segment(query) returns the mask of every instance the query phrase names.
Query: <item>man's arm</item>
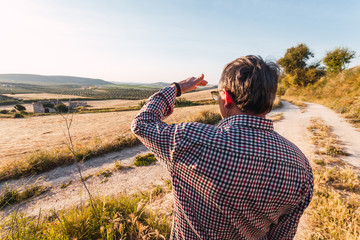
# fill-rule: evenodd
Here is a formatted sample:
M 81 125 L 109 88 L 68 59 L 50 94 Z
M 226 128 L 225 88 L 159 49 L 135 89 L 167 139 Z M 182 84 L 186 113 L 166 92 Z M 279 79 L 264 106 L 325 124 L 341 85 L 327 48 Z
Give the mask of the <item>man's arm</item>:
M 173 84 L 172 86 L 163 89 L 151 96 L 146 104 L 142 108 L 131 124 L 131 130 L 149 150 L 153 152 L 160 161 L 164 163 L 168 170 L 172 172 L 173 158 L 173 154 L 177 145 L 181 140 L 182 134 L 181 125 L 175 124 L 169 125 L 163 122 L 162 121 L 173 112 L 175 102 L 175 98 L 177 94 L 177 87 Z M 196 89 L 197 86 L 204 86 L 208 83 L 204 79 L 204 75 L 202 75 L 198 78 L 191 77 L 178 83 L 182 94 L 183 93 Z

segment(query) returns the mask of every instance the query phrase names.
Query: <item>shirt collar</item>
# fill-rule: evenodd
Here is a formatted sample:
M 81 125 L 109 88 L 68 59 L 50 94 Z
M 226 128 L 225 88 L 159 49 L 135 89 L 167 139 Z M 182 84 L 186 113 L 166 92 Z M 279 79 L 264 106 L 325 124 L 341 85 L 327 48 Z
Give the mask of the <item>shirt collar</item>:
M 218 125 L 218 127 L 223 127 L 235 125 L 240 125 L 246 127 L 255 128 L 268 131 L 272 131 L 274 130 L 273 125 L 273 121 L 268 119 L 265 119 L 261 117 L 258 117 L 250 115 L 234 115 L 220 121 Z

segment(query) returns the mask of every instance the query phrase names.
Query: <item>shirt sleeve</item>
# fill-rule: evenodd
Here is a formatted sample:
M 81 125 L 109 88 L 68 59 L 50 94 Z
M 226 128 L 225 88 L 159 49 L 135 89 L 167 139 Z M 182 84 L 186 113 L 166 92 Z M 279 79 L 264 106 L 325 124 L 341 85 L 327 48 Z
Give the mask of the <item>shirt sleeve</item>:
M 174 124 L 169 125 L 163 122 L 162 121 L 173 112 L 176 95 L 176 89 L 173 87 L 165 87 L 150 97 L 147 102 L 142 108 L 133 121 L 131 125 L 131 130 L 148 149 L 153 152 L 157 159 L 162 162 L 169 171 L 172 172 L 173 166 L 173 154 L 177 145 L 181 139 L 181 132 L 180 125 Z
M 280 217 L 278 222 L 276 225 L 272 225 L 270 230 L 267 234 L 267 239 L 272 240 L 290 240 L 294 238 L 298 225 L 300 218 L 307 207 L 311 201 L 313 192 L 313 178 L 311 173 L 306 184 L 305 190 L 302 199 L 295 209 L 290 213 L 284 215 Z

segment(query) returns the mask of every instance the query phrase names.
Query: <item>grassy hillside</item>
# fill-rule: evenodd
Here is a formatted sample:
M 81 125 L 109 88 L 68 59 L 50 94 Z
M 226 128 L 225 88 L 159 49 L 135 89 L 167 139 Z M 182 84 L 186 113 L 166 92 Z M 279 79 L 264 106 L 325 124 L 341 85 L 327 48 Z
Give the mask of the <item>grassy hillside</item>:
M 290 98 L 294 98 L 298 100 L 319 103 L 333 109 L 338 112 L 343 114 L 347 119 L 358 127 L 360 127 L 360 65 L 351 69 L 342 72 L 338 74 L 328 74 L 317 82 L 315 84 L 304 87 L 293 86 L 287 89 L 283 95 L 284 99 Z
M 81 77 L 65 76 L 49 76 L 30 74 L 0 74 L 0 82 L 13 83 L 37 84 L 44 85 L 69 84 L 88 85 L 92 86 L 93 85 L 107 85 L 112 83 L 100 79 L 86 78 Z

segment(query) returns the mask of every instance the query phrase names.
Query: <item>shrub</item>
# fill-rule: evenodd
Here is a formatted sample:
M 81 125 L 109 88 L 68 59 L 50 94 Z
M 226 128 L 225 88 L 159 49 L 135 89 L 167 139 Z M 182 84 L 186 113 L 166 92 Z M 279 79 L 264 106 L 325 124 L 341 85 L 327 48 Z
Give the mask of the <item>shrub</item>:
M 313 52 L 304 44 L 300 44 L 295 47 L 288 48 L 284 56 L 285 57 L 280 58 L 277 62 L 284 70 L 285 74 L 290 75 L 290 78 L 282 77 L 282 80 L 288 81 L 288 83 L 292 85 L 305 86 L 309 84 L 317 81 L 320 77 L 324 75 L 324 71 L 320 66 L 320 62 L 316 62 L 312 64 L 308 65 L 307 61 L 314 56 Z
M 15 109 L 19 111 L 24 111 L 27 109 L 22 105 L 18 104 L 14 106 Z
M 16 189 L 12 186 L 5 186 L 0 195 L 0 210 L 9 205 L 19 203 L 28 199 L 32 197 L 37 196 L 49 190 L 49 187 L 46 186 L 42 184 L 34 184 L 29 186 L 25 185 L 23 190 Z
M 150 165 L 155 162 L 156 162 L 156 159 L 154 155 L 155 154 L 149 153 L 145 155 L 140 155 L 136 156 L 134 163 L 135 166 L 146 166 Z
M 175 99 L 175 107 L 180 107 L 189 106 L 193 106 L 194 104 L 193 102 L 188 100 L 184 98 L 177 98 L 179 99 Z
M 8 114 L 9 112 L 9 110 L 1 110 L 0 113 L 3 114 Z
M 138 105 L 139 105 L 140 109 L 141 108 L 148 102 L 145 100 L 141 100 L 143 101 L 140 101 Z
M 334 73 L 337 73 L 343 71 L 348 63 L 350 63 L 350 60 L 354 58 L 356 53 L 355 52 L 348 49 L 349 48 L 338 47 L 332 51 L 328 51 L 322 61 L 327 67 L 327 71 Z
M 23 115 L 19 113 L 15 113 L 13 117 L 14 118 L 24 118 L 24 116 Z
M 64 113 L 68 112 L 68 107 L 64 104 L 59 104 L 55 106 L 56 111 L 61 112 L 59 113 Z
M 204 110 L 200 112 L 201 113 L 190 119 L 191 121 L 192 122 L 197 122 L 207 124 L 212 124 L 212 125 L 216 124 L 222 119 L 221 115 L 215 112 L 213 112 L 206 110 Z
M 48 108 L 54 108 L 54 104 L 47 102 L 49 103 L 44 103 L 42 104 L 45 109 L 45 107 Z

